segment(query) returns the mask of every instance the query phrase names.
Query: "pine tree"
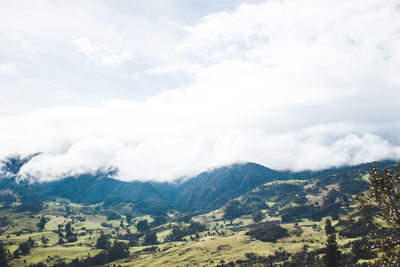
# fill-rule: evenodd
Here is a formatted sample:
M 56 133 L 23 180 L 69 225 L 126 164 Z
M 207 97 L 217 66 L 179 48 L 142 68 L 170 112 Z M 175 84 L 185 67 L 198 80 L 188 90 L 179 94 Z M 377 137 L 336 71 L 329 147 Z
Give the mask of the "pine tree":
M 334 233 L 335 231 L 331 224 L 331 220 L 329 219 L 327 219 L 325 223 L 325 229 L 326 235 L 329 235 Z
M 8 266 L 7 255 L 7 249 L 0 240 L 0 266 L 8 267 L 9 265 Z
M 325 250 L 324 262 L 327 267 L 335 267 L 339 266 L 339 260 L 341 256 L 341 252 L 339 251 L 337 243 L 335 234 L 332 234 L 328 236 L 327 244 Z

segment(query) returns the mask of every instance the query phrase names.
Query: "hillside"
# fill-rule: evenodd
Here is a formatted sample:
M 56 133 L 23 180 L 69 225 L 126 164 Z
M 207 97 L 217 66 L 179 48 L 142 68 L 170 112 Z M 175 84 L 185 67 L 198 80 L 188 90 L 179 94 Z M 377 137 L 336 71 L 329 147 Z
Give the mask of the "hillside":
M 376 257 L 360 247 L 367 233 L 375 230 L 377 226 L 367 224 L 361 220 L 350 223 L 347 219 L 350 214 L 356 215 L 354 196 L 368 189 L 367 174 L 371 164 L 300 173 L 278 172 L 256 164 L 248 163 L 224 167 L 203 173 L 187 181 L 177 184 L 121 182 L 102 175 L 71 177 L 56 182 L 37 184 L 17 183 L 10 177 L 1 179 L 0 210 L 0 240 L 9 250 L 8 258 L 13 266 L 24 266 L 28 263 L 44 263 L 48 266 L 95 266 L 110 263 L 123 266 L 199 266 L 320 266 L 328 231 L 337 232 L 339 248 L 343 252 L 342 265 L 355 266 Z M 164 196 L 167 192 L 177 194 L 168 199 Z M 391 162 L 380 162 L 381 166 L 394 164 Z
M 273 181 L 286 180 L 291 178 L 302 179 L 310 179 L 314 177 L 320 177 L 321 181 L 327 182 L 335 176 L 353 176 L 362 175 L 368 172 L 371 164 L 364 164 L 356 166 L 349 166 L 318 171 L 314 172 L 308 171 L 296 173 L 285 171 L 276 171 L 261 165 L 253 163 L 234 164 L 204 172 L 194 177 L 175 183 L 139 182 L 141 181 L 125 182 L 113 179 L 113 173 L 90 173 L 73 177 L 68 177 L 57 181 L 40 183 L 36 182 L 32 183 L 25 181 L 17 182 L 19 169 L 37 154 L 24 158 L 13 157 L 3 161 L 2 168 L 3 178 L 0 174 L 0 190 L 9 190 L 22 201 L 38 200 L 42 201 L 62 198 L 76 203 L 87 204 L 96 204 L 101 203 L 108 207 L 119 206 L 130 203 L 134 206 L 136 213 L 158 215 L 165 214 L 168 209 L 174 209 L 181 212 L 194 213 L 202 213 L 220 208 L 231 200 L 252 190 L 258 186 Z M 394 163 L 394 162 L 380 162 L 381 166 Z

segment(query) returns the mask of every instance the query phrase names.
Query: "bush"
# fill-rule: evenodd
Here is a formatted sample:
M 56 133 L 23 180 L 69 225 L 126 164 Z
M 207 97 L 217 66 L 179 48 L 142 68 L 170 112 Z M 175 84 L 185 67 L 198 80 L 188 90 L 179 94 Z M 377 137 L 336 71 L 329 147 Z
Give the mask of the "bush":
M 115 212 L 113 211 L 108 211 L 106 212 L 107 220 L 120 220 L 121 218 L 121 216 Z
M 264 242 L 276 242 L 278 238 L 282 238 L 288 236 L 287 230 L 283 228 L 279 225 L 270 223 L 265 223 L 260 226 L 247 232 L 246 231 L 246 235 L 250 236 Z
M 145 235 L 143 245 L 154 245 L 158 244 L 157 236 L 155 232 L 151 231 L 150 231 Z
M 21 204 L 17 209 L 18 212 L 22 212 L 26 211 L 34 213 L 37 213 L 41 211 L 43 207 L 43 203 L 41 201 L 35 200 L 30 200 L 32 201 L 28 201 Z
M 233 201 L 229 203 L 228 203 L 226 207 L 225 206 L 225 211 L 224 218 L 230 220 L 234 220 L 232 219 L 237 218 L 241 216 L 242 214 L 242 210 L 238 201 Z
M 138 222 L 136 228 L 137 226 L 137 230 L 140 232 L 145 232 L 149 230 L 150 228 L 147 220 L 142 220 Z
M 72 235 L 68 237 L 66 238 L 68 239 L 66 239 L 68 243 L 72 243 L 77 241 L 78 239 L 77 240 L 77 235 Z
M 110 224 L 105 222 L 103 222 L 102 221 L 101 226 L 111 228 L 112 226 L 111 222 Z

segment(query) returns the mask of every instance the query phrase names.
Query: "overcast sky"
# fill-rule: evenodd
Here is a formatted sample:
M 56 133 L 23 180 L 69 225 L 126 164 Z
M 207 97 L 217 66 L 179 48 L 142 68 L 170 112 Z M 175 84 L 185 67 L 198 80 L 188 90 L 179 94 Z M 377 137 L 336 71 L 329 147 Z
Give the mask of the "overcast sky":
M 343 0 L 251 1 L 229 0 L 207 1 L 202 0 L 92 1 L 0 1 L 0 156 L 44 152 L 21 169 L 21 176 L 33 176 L 42 181 L 55 180 L 70 175 L 110 168 L 119 168 L 118 179 L 171 181 L 175 178 L 194 175 L 208 169 L 237 162 L 251 161 L 277 169 L 312 170 L 384 159 L 400 160 L 400 6 L 398 0 Z

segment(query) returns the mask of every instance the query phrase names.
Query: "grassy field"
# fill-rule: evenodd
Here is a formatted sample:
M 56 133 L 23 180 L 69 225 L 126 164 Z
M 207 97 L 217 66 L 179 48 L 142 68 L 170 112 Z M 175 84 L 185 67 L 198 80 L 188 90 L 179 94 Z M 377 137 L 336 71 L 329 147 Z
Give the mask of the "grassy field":
M 234 261 L 245 258 L 246 253 L 254 252 L 262 256 L 272 255 L 277 251 L 285 251 L 292 253 L 301 251 L 306 247 L 310 250 L 324 248 L 327 237 L 324 229 L 327 216 L 319 221 L 312 221 L 305 219 L 298 221 L 296 225 L 292 223 L 280 224 L 288 231 L 288 236 L 280 239 L 275 242 L 261 242 L 245 234 L 249 229 L 248 225 L 254 224 L 252 217 L 247 215 L 232 220 L 224 220 L 224 209 L 219 209 L 193 217 L 193 221 L 206 225 L 208 230 L 200 233 L 197 239 L 194 235 L 185 237 L 186 242 L 163 242 L 176 225 L 189 226 L 173 220 L 153 228 L 160 244 L 156 245 L 157 249 L 151 252 L 145 252 L 146 246 L 130 246 L 130 257 L 111 263 L 117 265 L 128 266 L 214 266 L 223 261 Z M 29 254 L 13 260 L 10 266 L 25 266 L 31 263 L 44 262 L 49 266 L 61 260 L 69 262 L 78 257 L 94 256 L 103 250 L 95 248 L 97 239 L 103 234 L 112 236 L 110 242 L 127 233 L 137 234 L 136 223 L 141 220 L 146 220 L 150 223 L 155 219 L 148 215 L 139 216 L 132 219 L 132 224 L 129 226 L 124 215 L 119 219 L 109 221 L 101 208 L 95 205 L 85 206 L 60 200 L 56 202 L 46 202 L 42 211 L 37 214 L 31 214 L 27 212 L 17 213 L 10 209 L 0 209 L 0 216 L 5 217 L 10 222 L 7 226 L 0 228 L 2 232 L 0 239 L 8 248 L 11 253 L 18 249 L 19 244 L 31 238 L 35 241 L 36 246 L 32 248 Z M 77 242 L 66 243 L 62 245 L 58 244 L 60 236 L 57 232 L 60 226 L 65 227 L 68 222 L 78 236 Z M 321 203 L 330 190 L 338 189 L 337 183 L 323 188 L 319 193 L 306 195 L 308 202 L 317 202 Z M 314 183 L 301 180 L 290 180 L 278 182 L 298 185 L 307 188 L 312 187 Z M 339 237 L 337 241 L 340 248 L 343 252 L 349 252 L 351 248 L 345 245 L 353 239 Z M 264 221 L 279 221 L 281 217 L 268 216 L 268 210 L 261 210 L 266 216 Z M 37 225 L 40 221 L 41 215 L 48 219 L 42 232 L 38 229 Z M 180 214 L 172 210 L 167 216 L 171 219 Z M 272 201 L 265 202 L 270 208 L 277 204 Z M 113 227 L 105 227 L 101 225 L 106 222 Z M 267 186 L 278 183 L 273 182 L 262 186 Z M 42 242 L 43 237 L 47 240 L 46 244 Z M 120 227 L 121 219 L 125 227 Z M 332 220 L 332 226 L 338 221 Z M 343 220 L 346 215 L 340 215 Z M 143 236 L 138 242 L 143 242 Z M 84 220 L 77 219 L 84 216 Z

